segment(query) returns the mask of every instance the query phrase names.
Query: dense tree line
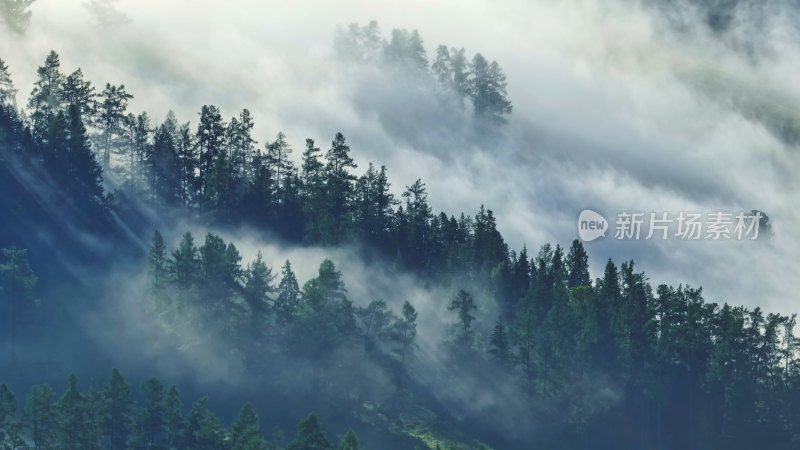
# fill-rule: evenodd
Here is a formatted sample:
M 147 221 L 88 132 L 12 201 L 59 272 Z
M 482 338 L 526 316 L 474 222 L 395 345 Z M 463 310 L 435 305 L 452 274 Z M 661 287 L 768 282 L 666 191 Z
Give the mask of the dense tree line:
M 525 391 L 531 405 L 550 405 L 545 416 L 566 416 L 565 437 L 605 435 L 609 442 L 643 448 L 748 448 L 766 440 L 775 448 L 791 448 L 798 440 L 800 373 L 796 360 L 798 341 L 794 334 L 795 318 L 703 301 L 701 289 L 660 285 L 653 291 L 645 274 L 636 272 L 632 261 L 617 266 L 609 259 L 602 277 L 590 280 L 587 253 L 576 239 L 566 254 L 560 246 L 543 245 L 536 257 L 528 259 L 525 249 L 506 258 L 492 269 L 492 288 L 483 294 L 503 311 L 489 333 L 485 306 L 467 290 L 457 290 L 447 304 L 454 317 L 442 354 L 449 364 L 469 371 L 479 362 L 492 364 L 500 379 L 507 375 Z M 189 311 L 200 311 L 222 336 L 229 330 L 237 330 L 230 338 L 248 347 L 241 355 L 261 355 L 266 365 L 271 357 L 257 348 L 275 346 L 274 350 L 319 362 L 342 347 L 364 347 L 363 357 L 380 361 L 383 368 L 394 375 L 400 393 L 405 379 L 413 374 L 416 312 L 408 302 L 398 317 L 379 299 L 359 308 L 347 298 L 341 275 L 329 259 L 321 264 L 318 275 L 300 288 L 287 260 L 277 286 L 260 256 L 243 269 L 235 247 L 210 234 L 198 250 L 187 232 L 173 255 L 167 257 L 161 235 L 156 233 L 150 256 L 151 280 L 157 294 L 154 309 L 168 315 L 184 310 L 184 320 L 192 320 Z M 355 387 L 332 377 L 320 362 L 320 378 L 334 384 L 337 391 L 352 393 Z M 621 400 L 588 392 L 601 389 L 619 393 Z M 473 289 L 479 285 L 458 279 Z
M 354 305 L 348 297 L 341 273 L 328 258 L 320 264 L 317 276 L 300 285 L 289 261 L 285 262 L 280 271 L 280 278 L 264 263 L 261 253 L 243 268 L 238 250 L 232 243 L 225 243 L 219 236 L 209 233 L 201 246 L 196 246 L 190 233 L 184 234 L 176 249 L 169 253 L 160 232 L 155 232 L 149 255 L 150 304 L 149 311 L 166 332 L 175 332 L 176 344 L 184 347 L 208 345 L 208 340 L 182 342 L 181 330 L 188 328 L 209 330 L 211 340 L 229 347 L 228 353 L 237 356 L 247 373 L 265 377 L 275 368 L 272 361 L 290 359 L 314 362 L 314 369 L 308 377 L 310 384 L 320 387 L 322 396 L 329 394 L 338 401 L 359 403 L 365 401 L 365 373 L 380 367 L 391 374 L 398 393 L 402 391 L 406 362 L 412 361 L 415 344 L 417 311 L 407 301 L 396 315 L 383 300 L 377 299 L 362 307 Z M 336 355 L 357 355 L 344 369 L 341 360 L 335 357 Z M 385 397 L 371 399 L 383 402 Z
M 208 407 L 209 397 L 199 398 L 185 413 L 177 386 L 167 386 L 155 377 L 141 383 L 138 397 L 122 373 L 115 367 L 106 383 L 102 385 L 93 381 L 87 389 L 81 390 L 76 375 L 70 375 L 60 396 L 47 384 L 31 386 L 23 406 L 19 404 L 13 392 L 4 384 L 0 384 L 0 448 L 7 450 L 50 449 L 79 450 L 107 449 L 132 450 L 144 449 L 239 450 L 334 450 L 362 450 L 354 430 L 349 430 L 334 447 L 315 413 L 298 421 L 296 438 L 284 446 L 284 432 L 277 427 L 268 441 L 262 434 L 259 416 L 252 404 L 248 403 L 242 406 L 233 422 L 227 428 Z
M 489 62 L 484 56 L 477 52 L 470 61 L 464 49 L 439 45 L 436 49 L 435 59 L 430 64 L 424 45 L 423 39 L 417 30 L 393 29 L 388 40 L 383 38 L 377 22 L 373 21 L 364 27 L 354 23 L 345 30 L 338 30 L 335 43 L 338 56 L 349 63 L 358 62 L 369 64 L 379 64 L 426 78 L 439 88 L 441 92 L 453 95 L 463 105 L 464 99 L 470 99 L 475 117 L 493 124 L 504 124 L 506 120 L 505 116 L 512 112 L 512 103 L 508 100 L 506 90 L 507 84 L 505 75 L 496 61 Z

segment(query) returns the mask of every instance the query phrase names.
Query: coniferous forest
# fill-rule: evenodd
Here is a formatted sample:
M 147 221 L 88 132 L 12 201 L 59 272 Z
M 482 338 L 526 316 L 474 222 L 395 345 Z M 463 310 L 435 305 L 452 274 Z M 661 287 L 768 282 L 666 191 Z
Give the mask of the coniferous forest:
M 438 180 L 392 179 L 381 161 L 357 165 L 359 150 L 341 131 L 322 136 L 255 135 L 255 118 L 247 108 L 235 113 L 207 103 L 192 117 L 152 117 L 129 107 L 138 96 L 120 81 L 94 85 L 80 68 L 62 65 L 58 52 L 41 55 L 33 87 L 14 84 L 8 65 L 0 58 L 0 255 L 0 449 L 468 449 L 545 448 L 582 449 L 791 449 L 800 447 L 800 347 L 794 314 L 707 300 L 701 287 L 663 284 L 630 258 L 604 260 L 603 273 L 590 273 L 589 251 L 580 240 L 514 246 L 504 239 L 492 206 L 477 197 L 472 211 L 433 211 L 427 188 Z M 504 133 L 513 111 L 504 70 L 487 56 L 440 44 L 430 57 L 419 32 L 396 29 L 385 35 L 373 22 L 339 29 L 332 45 L 340 61 L 371 66 L 431 88 L 439 103 L 460 112 L 486 136 Z M 254 242 L 278 243 L 275 248 L 259 248 Z M 277 247 L 281 263 L 272 265 Z

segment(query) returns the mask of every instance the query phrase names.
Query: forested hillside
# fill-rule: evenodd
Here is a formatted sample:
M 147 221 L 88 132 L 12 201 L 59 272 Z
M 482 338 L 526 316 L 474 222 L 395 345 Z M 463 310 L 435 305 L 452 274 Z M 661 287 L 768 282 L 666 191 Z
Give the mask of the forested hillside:
M 253 135 L 254 119 L 246 108 L 227 121 L 218 106 L 202 105 L 195 125 L 171 114 L 155 122 L 145 113 L 133 114 L 126 108 L 132 96 L 122 84 L 96 89 L 78 69 L 65 76 L 56 52 L 48 54 L 26 104 L 19 106 L 6 66 L 0 61 L 0 245 L 4 249 L 0 269 L 4 354 L 0 376 L 23 391 L 0 385 L 0 448 L 326 449 L 389 448 L 642 448 L 671 449 L 796 448 L 800 440 L 800 369 L 794 317 L 706 301 L 700 288 L 653 283 L 632 261 L 608 262 L 600 276 L 593 279 L 583 243 L 542 244 L 536 252 L 509 248 L 488 205 L 469 212 L 432 212 L 423 180 L 409 180 L 399 196 L 394 196 L 385 166 L 357 167 L 343 133 L 295 147 L 283 132 L 261 144 Z M 205 370 L 224 365 L 228 379 L 190 386 L 208 391 L 186 410 L 175 387 L 159 381 L 161 367 L 140 367 L 146 378 L 128 382 L 114 366 L 92 369 L 88 380 L 68 373 L 87 368 L 58 365 L 67 385 L 57 394 L 24 354 L 36 337 L 50 333 L 79 334 L 62 312 L 75 308 L 77 316 L 119 304 L 116 314 L 141 318 L 139 339 L 116 351 L 140 356 L 139 347 L 158 347 L 158 353 L 176 361 L 188 354 L 210 355 Z M 413 65 L 422 82 L 437 85 L 443 102 L 473 110 L 475 121 L 489 131 L 501 128 L 512 110 L 501 67 L 477 53 L 469 62 L 463 50 L 440 46 L 430 64 L 418 33 L 396 30 L 383 41 L 373 24 L 341 32 L 336 43 L 342 57 L 363 59 L 379 65 Z M 270 267 L 260 254 L 246 261 L 231 236 L 243 228 L 287 246 L 347 251 L 319 260 L 316 275 L 301 280 L 293 269 L 307 260 Z M 378 298 L 354 298 L 336 257 L 357 260 L 370 270 L 353 278 L 387 288 Z M 72 348 L 90 361 L 94 346 Z M 242 386 L 235 399 L 213 395 Z M 376 274 L 389 273 L 401 283 L 383 283 Z M 270 431 L 298 421 L 297 431 Z M 216 415 L 206 395 L 225 413 Z M 112 287 L 94 281 L 109 276 Z

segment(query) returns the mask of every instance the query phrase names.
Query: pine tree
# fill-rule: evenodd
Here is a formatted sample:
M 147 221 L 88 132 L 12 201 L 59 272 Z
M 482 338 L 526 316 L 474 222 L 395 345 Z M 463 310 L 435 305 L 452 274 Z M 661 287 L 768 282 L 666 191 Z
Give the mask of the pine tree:
M 292 269 L 289 261 L 287 260 L 281 270 L 282 277 L 277 289 L 278 294 L 275 303 L 275 309 L 279 323 L 284 324 L 290 322 L 298 310 L 300 303 L 300 291 L 297 279 Z
M 233 199 L 233 204 L 238 207 L 244 198 L 247 187 L 255 179 L 255 167 L 254 162 L 260 157 L 256 147 L 257 142 L 252 138 L 253 120 L 248 109 L 244 109 L 238 117 L 232 118 L 226 131 L 226 143 L 228 147 L 228 159 L 230 163 L 231 195 Z
M 186 420 L 185 443 L 186 448 L 198 450 L 216 450 L 225 448 L 224 433 L 218 418 L 211 412 L 207 408 L 208 398 L 204 397 L 194 402 Z
M 464 290 L 459 290 L 448 305 L 448 311 L 457 311 L 458 316 L 457 323 L 458 337 L 467 340 L 472 336 L 471 324 L 476 319 L 471 313 L 478 308 L 477 307 L 471 294 Z
M 102 165 L 105 170 L 109 170 L 111 161 L 111 153 L 121 148 L 121 139 L 126 118 L 126 113 L 128 101 L 134 97 L 126 91 L 124 85 L 114 86 L 108 83 L 100 95 L 102 99 L 98 108 L 97 123 L 101 131 L 99 143 L 102 150 Z
M 351 338 L 356 330 L 353 305 L 347 297 L 341 273 L 335 267 L 332 261 L 325 259 L 320 265 L 317 277 L 313 278 L 305 283 L 302 290 L 302 305 L 296 325 L 291 329 L 290 344 L 295 346 L 296 350 L 304 353 L 309 357 L 320 357 L 327 354 L 342 342 Z
M 14 87 L 6 62 L 0 58 L 0 106 L 5 105 L 9 105 L 13 108 L 16 108 L 16 93 L 19 91 Z
M 506 97 L 506 78 L 499 66 L 496 62 L 489 63 L 479 52 L 473 57 L 470 67 L 469 93 L 472 100 L 474 113 L 476 117 L 484 119 L 491 123 L 502 124 L 507 120 L 502 115 L 510 114 L 512 110 L 511 104 Z
M 115 450 L 123 450 L 128 439 L 128 430 L 126 426 L 132 411 L 132 403 L 130 397 L 130 389 L 125 379 L 118 369 L 114 368 L 111 373 L 110 379 L 105 388 L 104 393 L 108 406 L 108 419 L 105 425 L 106 429 L 106 434 L 109 439 L 110 447 Z
M 423 40 L 418 32 L 415 28 L 410 34 L 408 38 L 408 57 L 414 67 L 422 72 L 426 72 L 428 68 L 428 60 Z
M 402 317 L 396 320 L 395 328 L 395 332 L 400 345 L 398 351 L 401 363 L 404 365 L 412 358 L 415 345 L 415 339 L 417 334 L 416 323 L 418 315 L 417 311 L 410 302 L 405 301 L 402 308 Z
M 62 167 L 68 176 L 68 188 L 74 199 L 84 209 L 83 213 L 88 214 L 97 213 L 104 205 L 104 195 L 102 183 L 102 170 L 96 160 L 84 125 L 82 121 L 80 112 L 77 105 L 70 105 L 68 109 L 68 127 L 67 134 L 68 156 L 65 162 L 66 167 Z
M 259 417 L 255 411 L 251 403 L 246 403 L 240 410 L 234 422 L 228 430 L 229 440 L 229 448 L 232 450 L 266 450 L 268 447 L 266 442 L 261 435 Z
M 347 433 L 343 437 L 340 442 L 338 448 L 340 450 L 361 450 L 362 448 L 359 443 L 356 433 L 350 428 Z
M 204 105 L 201 109 L 199 122 L 196 134 L 196 138 L 198 151 L 199 167 L 200 195 L 207 198 L 212 194 L 208 192 L 208 182 L 215 164 L 218 159 L 219 155 L 223 150 L 225 141 L 225 125 L 218 107 L 211 105 Z
M 69 131 L 70 126 L 64 112 L 59 110 L 56 114 L 50 114 L 46 117 L 47 122 L 44 126 L 44 130 L 33 130 L 41 141 L 39 148 L 41 165 L 50 176 L 54 185 L 59 186 L 63 186 L 64 190 L 71 191 L 75 188 L 75 183 L 69 178 L 73 175 L 70 165 L 70 154 Z M 70 170 L 63 170 L 66 166 Z
M 178 248 L 172 253 L 172 257 L 168 262 L 168 270 L 172 278 L 176 284 L 179 292 L 184 292 L 195 285 L 200 275 L 200 264 L 199 253 L 191 233 L 187 232 L 183 236 Z
M 55 393 L 52 388 L 46 385 L 40 386 L 32 386 L 27 397 L 25 408 L 25 417 L 28 428 L 28 435 L 33 445 L 34 450 L 43 450 L 51 448 L 54 444 L 54 440 L 56 429 L 56 412 L 54 409 L 53 400 Z
M 83 419 L 86 429 L 84 436 L 84 440 L 81 444 L 81 449 L 92 450 L 99 450 L 101 447 L 101 439 L 104 433 L 104 425 L 108 419 L 108 406 L 103 392 L 100 388 L 97 383 L 93 381 L 90 386 L 89 390 L 83 393 Z
M 249 264 L 245 272 L 244 299 L 248 307 L 247 315 L 249 316 L 248 326 L 250 337 L 254 342 L 260 342 L 264 337 L 264 328 L 266 324 L 267 316 L 270 310 L 271 296 L 276 290 L 272 283 L 275 277 L 270 268 L 264 263 L 262 253 L 259 251 L 255 260 Z
M 2 310 L 7 319 L 4 321 L 8 331 L 8 340 L 11 352 L 11 364 L 12 368 L 16 367 L 17 361 L 17 339 L 19 331 L 29 316 L 34 305 L 33 293 L 39 280 L 29 265 L 27 254 L 27 249 L 19 249 L 12 247 L 0 250 L 4 261 L 0 265 L 0 300 L 2 300 Z
M 17 419 L 17 404 L 15 396 L 4 383 L 0 387 L 0 448 L 13 450 L 26 448 L 25 441 L 23 437 L 22 423 Z
M 266 159 L 270 172 L 275 175 L 275 182 L 277 186 L 282 186 L 284 179 L 292 169 L 293 165 L 289 157 L 292 152 L 291 146 L 287 143 L 285 135 L 280 131 L 274 141 L 266 144 Z
M 506 326 L 503 321 L 502 317 L 499 316 L 491 334 L 490 343 L 490 348 L 489 352 L 502 364 L 505 365 L 509 361 L 510 355 L 510 344 Z
M 489 94 L 488 99 L 490 118 L 496 123 L 502 124 L 506 122 L 504 115 L 511 114 L 513 107 L 511 103 L 507 98 L 507 85 L 506 76 L 496 61 L 492 61 L 488 70 Z
M 577 239 L 573 241 L 566 259 L 568 274 L 567 286 L 570 289 L 580 286 L 589 286 L 591 282 L 588 266 L 588 256 L 581 242 Z
M 358 319 L 360 331 L 364 339 L 365 349 L 367 351 L 373 350 L 378 342 L 387 338 L 391 335 L 391 327 L 394 316 L 384 300 L 377 299 L 372 301 L 365 307 L 357 307 L 355 314 Z
M 390 185 L 387 178 L 385 165 L 381 167 L 379 172 L 370 162 L 367 172 L 357 180 L 355 191 L 355 219 L 358 225 L 360 237 L 368 244 L 382 250 L 388 250 L 387 242 L 391 231 L 394 212 L 392 208 L 397 202 L 390 190 Z
M 177 129 L 177 124 L 168 117 L 167 121 L 155 130 L 152 152 L 147 159 L 148 170 L 150 177 L 150 185 L 152 192 L 152 201 L 154 205 L 173 206 L 179 204 L 181 197 L 181 181 L 179 175 L 180 163 L 174 139 Z
M 383 51 L 383 60 L 388 63 L 400 68 L 410 69 L 422 73 L 428 70 L 428 62 L 426 53 L 422 39 L 417 30 L 410 32 L 400 29 L 392 29 L 391 36 L 389 42 L 385 44 Z
M 205 215 L 211 219 L 220 220 L 227 217 L 226 213 L 231 210 L 232 204 L 232 194 L 230 172 L 230 163 L 225 152 L 219 152 L 205 181 L 205 189 L 201 199 L 201 208 Z
M 312 206 L 309 201 L 312 196 L 317 194 L 321 187 L 322 170 L 324 165 L 319 159 L 321 150 L 314 146 L 314 140 L 310 138 L 306 140 L 306 145 L 302 155 L 302 164 L 301 168 L 303 187 L 303 201 L 307 208 Z
M 432 231 L 430 226 L 431 214 L 431 210 L 427 202 L 427 194 L 425 184 L 418 178 L 413 185 L 408 186 L 402 195 L 406 200 L 406 212 L 408 223 L 408 241 L 406 244 L 408 252 L 406 258 L 406 262 L 409 267 L 419 270 L 425 269 L 429 262 L 429 256 L 427 251 L 430 247 L 431 237 Z
M 146 162 L 152 158 L 153 148 L 151 137 L 153 129 L 150 119 L 145 112 L 137 116 L 130 114 L 127 115 L 124 122 L 125 128 L 125 136 L 128 142 L 127 148 L 125 150 L 128 154 L 129 158 L 127 179 L 128 189 L 134 194 L 138 194 L 146 191 L 147 183 Z
M 290 166 L 288 171 L 283 179 L 283 184 L 281 188 L 281 195 L 275 227 L 278 232 L 287 239 L 296 242 L 302 240 L 303 234 L 303 228 L 304 210 L 301 190 L 302 190 L 301 181 L 298 173 L 295 168 Z
M 182 206 L 187 207 L 197 198 L 199 189 L 199 182 L 195 172 L 199 165 L 197 150 L 195 144 L 195 138 L 190 129 L 189 122 L 180 127 L 175 138 L 176 151 L 178 159 L 180 194 Z
M 28 103 L 28 108 L 32 125 L 33 134 L 37 138 L 41 139 L 49 121 L 61 108 L 61 93 L 64 81 L 64 77 L 60 72 L 60 60 L 58 55 L 55 51 L 51 51 L 45 60 L 45 64 L 37 69 L 38 78 L 36 82 Z
M 345 138 L 341 133 L 337 133 L 326 155 L 327 163 L 325 167 L 325 211 L 328 217 L 322 220 L 331 219 L 316 226 L 321 226 L 320 237 L 321 243 L 328 244 L 335 244 L 344 239 L 349 228 L 351 219 L 348 215 L 353 197 L 353 181 L 357 178 L 347 170 L 357 166 L 350 155 L 350 148 L 345 142 Z
M 83 420 L 83 396 L 80 392 L 77 386 L 78 381 L 76 375 L 72 374 L 68 378 L 67 386 L 64 392 L 56 404 L 57 418 L 57 425 L 56 440 L 58 448 L 79 450 L 81 447 L 81 442 L 85 442 L 86 429 Z
M 178 448 L 182 440 L 184 424 L 181 408 L 181 403 L 177 387 L 173 385 L 167 390 L 164 401 L 163 429 L 165 446 L 169 449 Z
M 243 272 L 240 266 L 241 257 L 232 243 L 227 244 L 218 236 L 212 233 L 207 233 L 204 244 L 199 248 L 200 260 L 200 276 L 199 281 L 201 296 L 201 308 L 210 315 L 222 313 L 222 317 L 229 317 L 233 307 L 234 293 L 241 289 L 241 283 Z
M 538 334 L 538 328 L 540 321 L 538 314 L 538 307 L 536 303 L 536 291 L 531 288 L 524 298 L 514 323 L 510 330 L 510 341 L 517 350 L 511 355 L 513 363 L 521 369 L 524 383 L 524 387 L 529 395 L 533 395 L 534 382 L 538 374 L 537 369 L 538 356 L 540 341 Z
M 154 289 L 158 290 L 162 289 L 167 280 L 167 269 L 166 248 L 161 233 L 157 230 L 155 230 L 152 239 L 152 244 L 148 255 L 149 265 L 149 271 Z
M 527 247 L 524 245 L 511 269 L 511 285 L 510 290 L 513 303 L 512 316 L 516 314 L 518 302 L 524 297 L 531 284 L 531 261 L 528 256 Z
M 616 362 L 618 345 L 617 340 L 621 333 L 620 327 L 619 310 L 621 303 L 621 296 L 619 275 L 616 265 L 609 258 L 604 270 L 604 275 L 602 279 L 598 279 L 596 284 L 598 309 L 598 351 L 605 357 L 600 362 L 601 366 L 607 364 L 611 366 Z
M 141 384 L 141 389 L 145 396 L 147 402 L 144 412 L 144 443 L 147 448 L 151 448 L 159 446 L 164 441 L 163 431 L 165 427 L 165 414 L 166 412 L 165 389 L 162 383 L 156 378 L 152 378 Z
M 469 72 L 469 67 L 464 49 L 451 48 L 450 51 L 452 74 L 451 82 L 453 91 L 457 93 L 460 99 L 462 99 L 470 95 Z
M 334 448 L 327 438 L 320 424 L 316 414 L 311 414 L 297 424 L 298 436 L 289 445 L 285 450 L 331 450 Z
M 453 73 L 452 62 L 449 51 L 447 46 L 443 45 L 439 45 L 436 50 L 436 58 L 431 66 L 431 69 L 435 78 L 439 85 L 445 88 L 450 89 L 452 86 Z
M 83 122 L 90 125 L 95 117 L 98 105 L 96 99 L 95 89 L 89 81 L 85 81 L 80 68 L 65 78 L 62 90 L 60 93 L 62 102 L 67 106 L 75 106 Z

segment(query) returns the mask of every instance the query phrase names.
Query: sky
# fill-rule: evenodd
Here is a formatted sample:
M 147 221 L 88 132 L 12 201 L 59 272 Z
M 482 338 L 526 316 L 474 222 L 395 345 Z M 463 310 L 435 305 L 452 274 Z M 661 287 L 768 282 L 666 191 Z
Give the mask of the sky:
M 79 68 L 95 85 L 122 84 L 135 96 L 128 110 L 162 120 L 171 108 L 181 121 L 196 121 L 201 105 L 216 104 L 228 119 L 247 107 L 256 120 L 255 135 L 261 145 L 283 130 L 299 157 L 305 137 L 314 138 L 324 150 L 337 131 L 346 135 L 361 173 L 369 162 L 387 165 L 396 195 L 420 177 L 426 184 L 434 211 L 474 214 L 482 203 L 495 212 L 500 230 L 514 250 L 525 244 L 533 254 L 545 241 L 566 246 L 577 237 L 577 216 L 586 207 L 602 213 L 613 222 L 618 212 L 736 212 L 757 209 L 769 214 L 773 236 L 755 241 L 616 240 L 610 235 L 587 244 L 593 276 L 600 276 L 606 259 L 635 261 L 654 283 L 703 285 L 706 299 L 787 313 L 800 309 L 794 282 L 800 272 L 800 160 L 797 145 L 785 132 L 800 121 L 800 50 L 797 27 L 783 13 L 788 3 L 773 0 L 757 11 L 742 4 L 725 30 L 715 32 L 704 24 L 705 12 L 682 0 L 673 0 L 668 13 L 634 0 L 384 1 L 290 2 L 158 0 L 83 1 L 39 0 L 34 3 L 30 25 L 25 36 L 0 38 L 0 57 L 7 62 L 23 105 L 40 66 L 51 49 L 59 53 L 64 73 Z M 419 29 L 431 59 L 438 44 L 465 48 L 469 56 L 477 52 L 499 63 L 508 77 L 508 93 L 515 109 L 503 131 L 489 135 L 474 127 L 468 112 L 444 107 L 430 92 L 404 76 L 369 67 L 344 64 L 336 58 L 332 43 L 337 27 L 377 20 L 385 36 L 393 28 Z

